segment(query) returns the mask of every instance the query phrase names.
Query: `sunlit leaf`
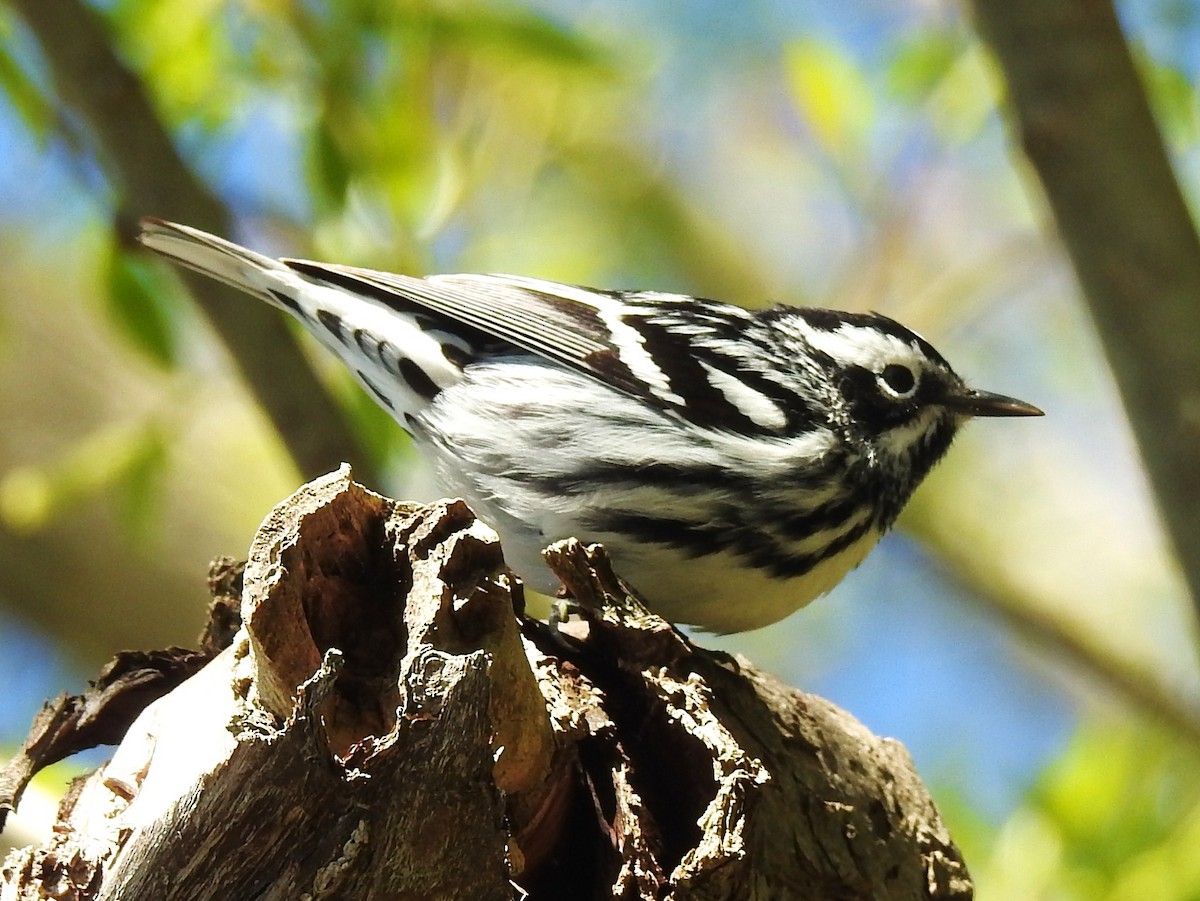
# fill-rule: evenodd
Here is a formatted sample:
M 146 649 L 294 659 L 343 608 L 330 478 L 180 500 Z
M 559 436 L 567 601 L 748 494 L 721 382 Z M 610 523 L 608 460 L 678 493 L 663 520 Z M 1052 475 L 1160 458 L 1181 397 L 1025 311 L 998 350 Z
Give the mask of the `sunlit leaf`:
M 1000 81 L 990 58 L 978 44 L 972 44 L 958 56 L 931 95 L 929 102 L 931 116 L 941 135 L 952 143 L 962 143 L 975 137 L 994 114 L 998 105 Z
M 173 295 L 162 276 L 161 267 L 143 256 L 115 250 L 110 257 L 106 274 L 109 317 L 116 328 L 149 358 L 166 368 L 172 368 L 176 362 L 178 339 L 175 327 L 171 299 Z
M 522 62 L 535 61 L 560 67 L 575 67 L 608 70 L 612 61 L 607 49 L 578 31 L 559 26 L 539 12 L 518 7 L 471 5 L 457 10 L 449 7 L 433 13 L 430 20 L 438 37 L 470 45 L 477 50 L 501 51 Z
M 240 88 L 232 61 L 237 58 L 230 45 L 228 28 L 213 27 L 227 9 L 223 0 L 130 0 L 115 7 L 112 14 L 122 27 L 116 31 L 137 60 L 161 104 L 172 119 L 197 120 L 212 125 L 224 120 L 236 106 L 235 99 Z
M 1199 100 L 1196 88 L 1186 75 L 1177 68 L 1154 61 L 1144 53 L 1137 53 L 1136 57 L 1142 75 L 1146 80 L 1150 89 L 1148 95 L 1158 120 L 1164 131 L 1173 143 L 1195 143 L 1200 136 L 1200 123 L 1197 106 Z
M 1143 901 L 1188 901 L 1197 897 L 1200 886 L 1200 857 L 1195 852 L 1200 836 L 1200 756 L 1184 742 L 1171 740 L 1143 724 L 1109 722 L 1085 724 L 1063 755 L 1040 779 L 1027 804 L 1005 824 L 989 850 L 990 855 L 971 864 L 983 899 L 1053 897 L 1071 901 Z
M 119 486 L 128 493 L 132 487 L 135 494 L 147 488 L 154 469 L 165 452 L 165 439 L 156 423 L 143 421 L 114 423 L 87 435 L 56 458 L 15 468 L 0 474 L 0 523 L 17 533 L 37 532 L 74 505 L 103 491 Z M 142 505 L 143 514 L 148 508 L 149 495 L 143 494 L 133 502 Z M 131 517 L 138 511 L 129 509 Z
M 872 95 L 866 79 L 846 53 L 832 44 L 809 39 L 796 42 L 789 47 L 786 55 L 787 71 L 794 101 L 817 139 L 828 154 L 836 158 L 859 149 L 863 144 L 874 110 Z
M 942 31 L 921 31 L 907 38 L 893 53 L 886 69 L 887 85 L 895 97 L 908 102 L 922 102 L 929 94 L 943 80 L 963 51 L 964 42 L 960 36 Z
M 163 483 L 169 471 L 170 454 L 167 437 L 160 429 L 148 428 L 139 433 L 139 440 L 131 443 L 119 482 L 120 494 L 120 512 L 123 523 L 130 533 L 145 538 L 153 535 L 153 529 L 162 496 Z
M 349 187 L 351 170 L 347 160 L 340 147 L 331 134 L 326 120 L 322 119 L 315 127 L 309 144 L 310 171 L 313 178 L 311 186 L 322 206 L 332 210 L 340 209 L 345 202 L 346 194 Z
M 0 89 L 7 95 L 15 110 L 32 133 L 40 140 L 45 139 L 54 121 L 55 113 L 52 105 L 37 87 L 26 75 L 6 44 L 0 41 Z
M 17 534 L 31 533 L 39 529 L 51 518 L 54 507 L 54 491 L 51 481 L 43 469 L 31 465 L 14 468 L 0 476 L 0 520 L 6 528 Z
M 996 108 L 999 80 L 993 72 L 990 60 L 977 43 L 966 40 L 965 36 L 956 32 L 935 31 L 919 34 L 906 40 L 895 52 L 887 71 L 888 86 L 893 95 L 907 103 L 925 106 L 938 135 L 948 143 L 958 144 L 975 137 Z

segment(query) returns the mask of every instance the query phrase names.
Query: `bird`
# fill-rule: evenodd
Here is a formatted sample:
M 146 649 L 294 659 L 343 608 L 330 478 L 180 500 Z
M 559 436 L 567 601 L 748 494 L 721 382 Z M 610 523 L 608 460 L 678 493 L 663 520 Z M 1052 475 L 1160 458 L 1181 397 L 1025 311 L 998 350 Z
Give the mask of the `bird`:
M 756 310 L 693 296 L 652 291 L 601 290 L 521 276 L 460 274 L 417 277 L 336 264 L 270 257 L 190 226 L 149 218 L 141 221 L 140 244 L 172 261 L 238 288 L 290 314 L 353 373 L 358 382 L 411 436 L 445 494 L 462 498 L 498 533 L 508 566 L 532 589 L 552 595 L 558 586 L 541 557 L 545 546 L 568 537 L 605 546 L 615 571 L 638 591 L 652 611 L 672 622 L 715 633 L 743 632 L 777 622 L 830 590 L 867 556 L 964 424 L 973 418 L 1040 416 L 1041 409 L 1013 397 L 971 389 L 930 342 L 885 315 L 782 305 Z

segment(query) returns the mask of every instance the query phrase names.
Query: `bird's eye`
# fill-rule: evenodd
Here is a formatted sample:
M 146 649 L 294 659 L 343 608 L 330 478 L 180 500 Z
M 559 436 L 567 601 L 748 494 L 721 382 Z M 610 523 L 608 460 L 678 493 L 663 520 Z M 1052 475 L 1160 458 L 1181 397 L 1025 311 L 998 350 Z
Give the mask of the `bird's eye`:
M 914 393 L 917 383 L 916 375 L 909 367 L 899 364 L 888 364 L 883 370 L 880 377 L 889 393 L 900 398 L 908 398 Z

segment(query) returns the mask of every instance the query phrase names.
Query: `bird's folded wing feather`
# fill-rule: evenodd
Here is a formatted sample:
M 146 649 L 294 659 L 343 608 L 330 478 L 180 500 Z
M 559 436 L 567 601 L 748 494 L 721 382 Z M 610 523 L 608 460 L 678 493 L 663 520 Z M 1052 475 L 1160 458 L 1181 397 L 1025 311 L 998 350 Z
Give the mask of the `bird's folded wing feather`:
M 581 371 L 616 388 L 667 409 L 679 409 L 687 404 L 672 388 L 671 378 L 659 361 L 664 357 L 662 346 L 656 356 L 648 349 L 645 328 L 634 325 L 628 317 L 632 308 L 623 295 L 524 277 L 493 275 L 437 275 L 421 278 L 347 266 L 286 259 L 284 264 L 309 278 L 341 286 L 398 309 L 425 308 L 527 352 Z M 685 336 L 655 329 L 655 336 L 678 345 L 676 357 L 687 357 L 688 342 Z M 688 298 L 656 294 L 655 307 L 687 302 Z

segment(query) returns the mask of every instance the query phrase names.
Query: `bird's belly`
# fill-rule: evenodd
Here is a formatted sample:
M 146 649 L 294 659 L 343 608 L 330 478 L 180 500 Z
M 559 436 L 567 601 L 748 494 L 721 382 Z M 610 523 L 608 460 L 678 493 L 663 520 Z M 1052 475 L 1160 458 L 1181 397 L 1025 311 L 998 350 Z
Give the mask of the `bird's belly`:
M 852 569 L 859 565 L 880 538 L 880 532 L 871 530 L 849 547 L 817 564 L 805 574 L 788 578 L 774 577 L 764 570 L 747 566 L 732 553 L 724 551 L 690 559 L 669 548 L 651 547 L 643 550 L 614 548 L 612 556 L 615 572 L 640 592 L 654 612 L 674 623 L 692 625 L 713 633 L 732 633 L 759 628 L 779 621 L 830 590 Z
M 619 536 L 578 534 L 558 523 L 538 529 L 478 497 L 468 499 L 482 519 L 499 532 L 507 564 L 531 589 L 553 596 L 560 586 L 540 555 L 544 547 L 567 536 L 606 545 L 616 573 L 638 592 L 652 611 L 674 623 L 690 625 L 715 633 L 732 633 L 759 628 L 779 621 L 833 588 L 848 572 L 859 565 L 882 535 L 872 528 L 850 546 L 814 565 L 808 572 L 787 578 L 773 576 L 764 569 L 749 566 L 734 553 L 726 550 L 692 558 L 674 548 L 650 543 L 631 543 Z
M 417 418 L 414 438 L 433 467 L 443 492 L 465 498 L 482 520 L 498 531 L 508 564 L 532 589 L 552 595 L 559 586 L 540 557 L 543 547 L 567 537 L 605 544 L 617 573 L 638 590 L 652 610 L 671 621 L 723 633 L 753 629 L 776 622 L 827 591 L 862 560 L 881 534 L 861 520 L 826 525 L 827 536 L 790 537 L 796 544 L 791 562 L 820 550 L 819 538 L 835 540 L 863 526 L 862 537 L 799 576 L 777 578 L 738 555 L 734 533 L 724 548 L 719 517 L 714 519 L 711 504 L 752 504 L 733 477 L 727 485 L 712 473 L 764 474 L 768 492 L 777 487 L 768 476 L 794 480 L 795 462 L 830 454 L 834 438 L 828 434 L 767 444 L 708 431 L 685 428 L 639 401 L 611 391 L 597 402 L 594 384 L 584 376 L 544 364 L 511 363 L 469 367 L 462 382 L 441 392 L 428 410 Z M 692 557 L 672 544 L 697 536 L 710 552 Z M 664 460 L 679 470 L 679 484 L 658 481 L 654 473 Z M 763 523 L 768 538 L 788 552 L 784 536 Z M 830 502 L 820 484 L 809 490 L 812 503 Z M 667 531 L 655 536 L 653 522 L 660 516 Z M 638 528 L 622 530 L 622 519 L 640 520 Z M 688 483 L 690 471 L 711 482 Z

